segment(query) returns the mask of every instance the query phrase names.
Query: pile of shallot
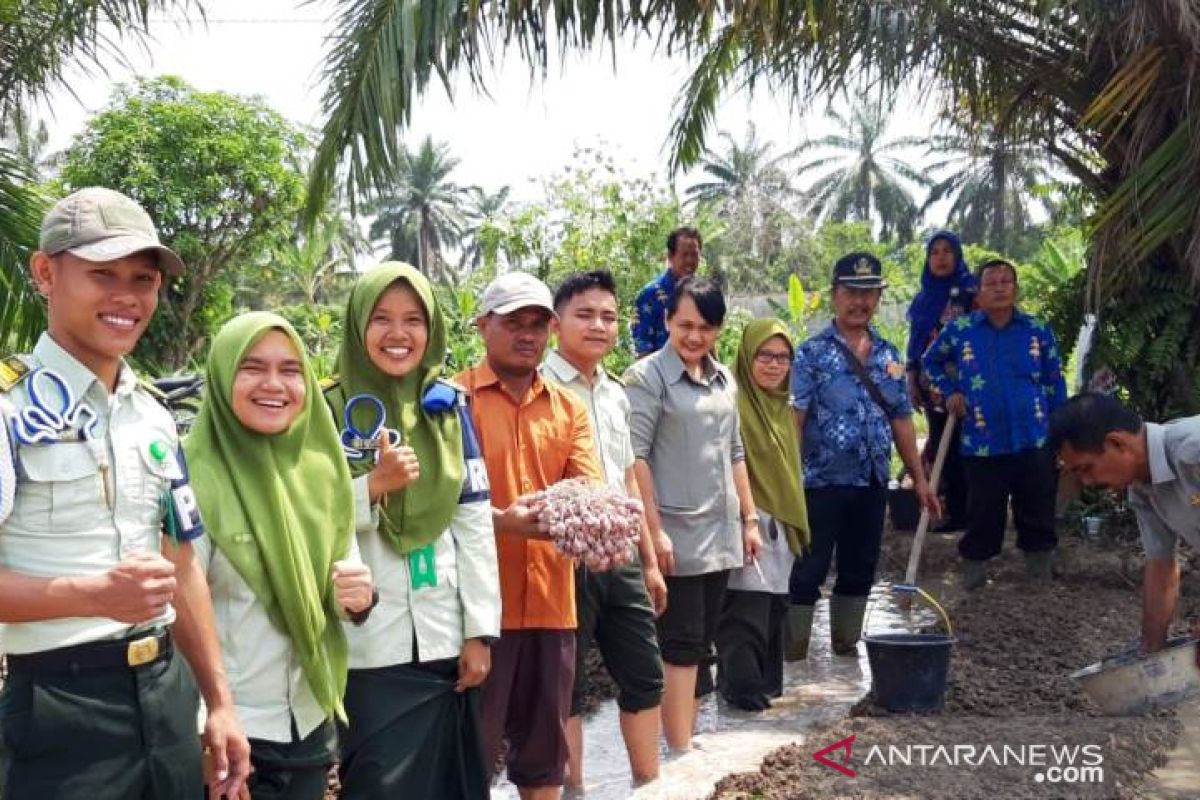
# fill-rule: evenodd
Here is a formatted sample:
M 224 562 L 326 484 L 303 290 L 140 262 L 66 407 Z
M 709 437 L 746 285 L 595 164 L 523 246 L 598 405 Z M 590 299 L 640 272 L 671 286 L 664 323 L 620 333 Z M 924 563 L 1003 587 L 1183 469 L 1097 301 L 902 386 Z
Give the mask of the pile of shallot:
M 567 479 L 535 494 L 531 501 L 540 509 L 540 522 L 546 526 L 557 549 L 565 555 L 581 560 L 589 570 L 605 571 L 631 560 L 641 529 L 642 505 L 640 501 L 607 487 L 595 484 L 583 479 Z

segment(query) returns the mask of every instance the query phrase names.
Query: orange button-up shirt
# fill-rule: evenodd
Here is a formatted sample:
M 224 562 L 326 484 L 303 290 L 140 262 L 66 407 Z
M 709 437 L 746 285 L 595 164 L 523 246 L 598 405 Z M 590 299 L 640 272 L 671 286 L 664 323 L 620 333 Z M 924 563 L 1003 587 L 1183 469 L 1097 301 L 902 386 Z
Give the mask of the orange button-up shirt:
M 455 380 L 470 391 L 472 414 L 489 478 L 493 506 L 503 511 L 519 498 L 568 478 L 585 477 L 603 483 L 602 471 L 596 459 L 593 432 L 586 406 L 563 388 L 546 382 L 538 374 L 523 398 L 514 398 L 503 386 L 487 362 L 457 375 Z M 551 542 L 498 533 L 497 538 L 502 604 L 501 629 L 574 629 L 577 624 L 574 591 L 574 562 L 560 554 Z

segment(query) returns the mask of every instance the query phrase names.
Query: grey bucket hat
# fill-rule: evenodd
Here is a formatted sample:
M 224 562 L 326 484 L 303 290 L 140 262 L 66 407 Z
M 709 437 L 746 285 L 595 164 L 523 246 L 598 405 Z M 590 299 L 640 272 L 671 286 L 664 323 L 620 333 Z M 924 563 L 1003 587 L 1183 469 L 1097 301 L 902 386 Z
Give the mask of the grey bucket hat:
M 57 202 L 44 218 L 41 229 L 39 249 L 52 256 L 66 251 L 85 260 L 96 262 L 113 261 L 139 252 L 153 251 L 157 254 L 159 268 L 173 277 L 182 274 L 184 266 L 180 258 L 171 250 L 160 243 L 153 221 L 135 201 L 121 193 L 103 187 L 90 187 L 79 190 Z

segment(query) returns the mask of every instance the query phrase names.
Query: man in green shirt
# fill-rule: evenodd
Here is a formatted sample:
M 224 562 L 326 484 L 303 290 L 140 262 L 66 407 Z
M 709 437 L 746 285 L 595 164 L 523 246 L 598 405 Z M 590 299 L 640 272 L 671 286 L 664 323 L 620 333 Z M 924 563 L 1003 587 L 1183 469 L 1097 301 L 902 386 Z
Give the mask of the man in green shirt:
M 580 565 L 575 572 L 578 619 L 575 681 L 568 730 L 569 757 L 567 783 L 574 788 L 583 788 L 581 700 L 586 681 L 585 658 L 590 643 L 595 642 L 619 690 L 620 723 L 635 785 L 657 778 L 663 666 L 657 643 L 654 617 L 666 607 L 666 586 L 648 533 L 644 530 L 630 562 L 603 573 L 592 572 Z M 608 486 L 640 498 L 633 472 L 634 457 L 629 428 L 630 407 L 621 384 L 606 374 L 601 363 L 616 344 L 618 336 L 618 309 L 615 283 L 609 271 L 596 271 L 569 276 L 559 287 L 553 300 L 557 319 L 551 322 L 558 341 L 542 366 L 542 375 L 563 385 L 586 404 L 595 432 L 597 452 Z
M 238 796 L 249 770 L 249 746 L 237 719 L 222 665 L 205 575 L 193 558 L 191 541 L 203 533 L 171 416 L 139 381 L 125 362 L 155 311 L 164 274 L 179 276 L 184 266 L 173 252 L 160 245 L 151 219 L 133 200 L 109 189 L 87 188 L 59 201 L 43 220 L 39 249 L 30 260 L 34 284 L 47 301 L 48 327 L 30 354 L 4 358 L 0 370 L 1 461 L 16 478 L 10 502 L 0 506 L 0 621 L 6 625 L 5 644 L 9 674 L 0 694 L 0 794 L 8 798 L 44 797 L 89 800 L 99 797 L 169 800 L 202 795 L 201 741 L 197 736 L 197 684 L 208 708 L 203 739 L 214 763 L 209 785 L 215 796 Z

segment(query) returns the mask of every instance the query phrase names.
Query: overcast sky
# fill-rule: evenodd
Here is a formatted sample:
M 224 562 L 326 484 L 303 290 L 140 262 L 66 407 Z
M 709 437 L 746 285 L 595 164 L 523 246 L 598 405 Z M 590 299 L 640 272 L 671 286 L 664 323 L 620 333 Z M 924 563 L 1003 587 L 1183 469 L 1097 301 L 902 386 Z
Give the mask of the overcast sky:
M 602 144 L 631 175 L 665 174 L 665 149 L 675 94 L 689 71 L 684 60 L 655 54 L 649 45 L 620 47 L 615 71 L 608 51 L 553 64 L 549 79 L 531 81 L 526 65 L 512 55 L 489 83 L 490 96 L 479 95 L 464 84 L 451 104 L 439 85 L 417 104 L 406 140 L 414 143 L 427 134 L 447 143 L 462 163 L 454 179 L 490 190 L 509 184 L 518 198 L 537 197 L 535 180 L 565 167 L 577 147 Z M 138 75 L 176 74 L 200 89 L 263 96 L 272 107 L 297 123 L 320 124 L 320 69 L 326 35 L 334 28 L 326 18 L 327 7 L 288 0 L 204 0 L 208 22 L 159 17 L 152 27 L 152 41 L 145 52 L 129 47 L 129 66 L 111 68 L 107 74 L 73 74 L 69 82 L 72 91 L 57 91 L 42 111 L 51 129 L 51 150 L 65 147 L 91 114 L 105 106 L 114 85 Z M 743 94 L 727 98 L 719 111 L 716 128 L 742 138 L 749 120 L 755 121 L 761 139 L 775 141 L 777 151 L 829 130 L 821 104 L 801 116 L 764 91 L 751 98 Z M 894 120 L 893 136 L 928 132 L 927 115 L 901 103 Z M 687 175 L 678 182 L 681 188 L 693 181 Z

